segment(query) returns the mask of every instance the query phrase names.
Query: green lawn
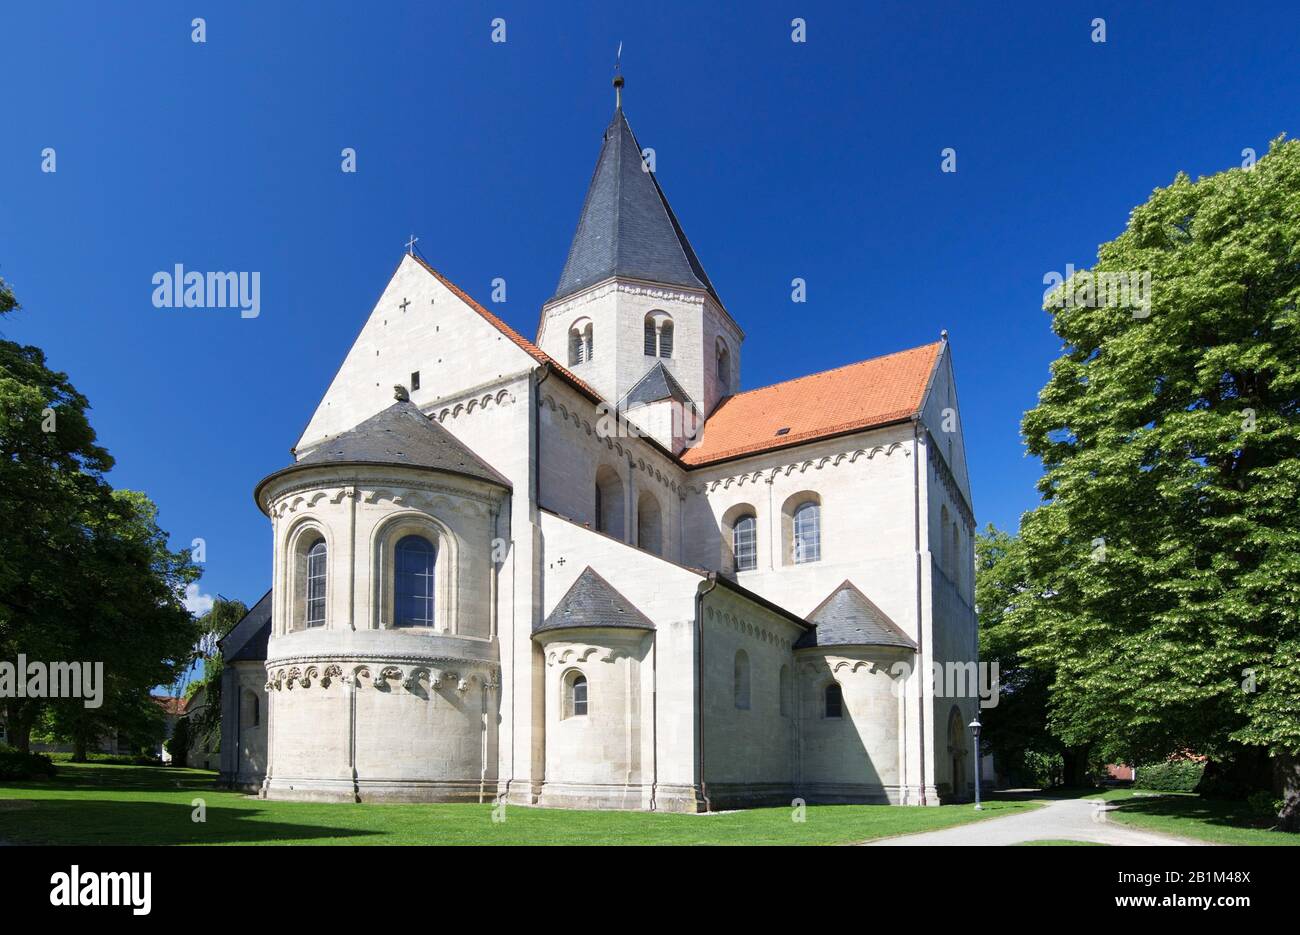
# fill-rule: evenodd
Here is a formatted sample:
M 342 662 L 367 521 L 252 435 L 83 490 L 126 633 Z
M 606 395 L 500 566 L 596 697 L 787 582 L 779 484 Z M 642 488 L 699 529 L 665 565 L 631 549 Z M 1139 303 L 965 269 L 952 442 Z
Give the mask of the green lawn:
M 71 844 L 615 844 L 843 844 L 900 834 L 934 830 L 1038 807 L 1034 802 L 987 802 L 978 814 L 969 804 L 924 808 L 881 806 L 809 806 L 804 822 L 793 821 L 790 808 L 769 808 L 711 815 L 578 811 L 507 807 L 504 822 L 493 822 L 491 805 L 463 804 L 321 804 L 266 801 L 212 788 L 213 772 L 96 764 L 60 764 L 55 781 L 0 784 L 0 842 Z M 206 823 L 191 821 L 194 798 L 206 801 Z
M 1119 805 L 1118 809 L 1108 813 L 1108 818 L 1120 823 L 1151 831 L 1194 838 L 1224 845 L 1300 846 L 1300 835 L 1268 830 L 1271 822 L 1250 812 L 1243 803 L 1206 799 L 1191 793 L 1145 793 L 1141 790 L 1119 789 L 1100 793 L 1098 797 Z

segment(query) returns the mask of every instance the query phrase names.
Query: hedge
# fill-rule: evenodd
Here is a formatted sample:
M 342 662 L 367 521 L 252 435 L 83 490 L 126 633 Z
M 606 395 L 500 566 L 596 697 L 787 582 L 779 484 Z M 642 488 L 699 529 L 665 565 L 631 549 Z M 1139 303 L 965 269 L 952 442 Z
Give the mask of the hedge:
M 1165 762 L 1138 767 L 1133 785 L 1137 788 L 1170 792 L 1191 792 L 1195 790 L 1200 781 L 1205 766 L 1204 762 L 1188 759 L 1172 759 Z

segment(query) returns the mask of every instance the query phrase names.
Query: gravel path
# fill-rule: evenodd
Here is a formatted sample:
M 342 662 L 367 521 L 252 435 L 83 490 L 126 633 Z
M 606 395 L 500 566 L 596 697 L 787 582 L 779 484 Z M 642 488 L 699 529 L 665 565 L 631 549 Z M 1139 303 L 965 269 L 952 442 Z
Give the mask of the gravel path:
M 1057 801 L 1035 810 L 972 823 L 943 830 L 888 838 L 870 842 L 866 846 L 1005 846 L 1033 840 L 1074 840 L 1121 846 L 1200 846 L 1205 842 L 1139 830 L 1110 820 L 1108 814 L 1115 807 L 1099 800 L 1079 799 Z

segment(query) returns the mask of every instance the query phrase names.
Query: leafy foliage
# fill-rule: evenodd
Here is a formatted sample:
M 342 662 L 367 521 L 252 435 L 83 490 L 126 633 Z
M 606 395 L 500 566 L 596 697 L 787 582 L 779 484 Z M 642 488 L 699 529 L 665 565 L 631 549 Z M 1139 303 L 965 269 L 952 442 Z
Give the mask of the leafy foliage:
M 1020 532 L 1027 585 L 1007 618 L 1023 635 L 1023 658 L 1049 676 L 1050 730 L 1067 744 L 1095 743 L 1108 755 L 1131 762 L 1152 761 L 1189 748 L 1216 758 L 1248 744 L 1282 755 L 1300 750 L 1300 525 L 1293 514 L 1300 490 L 1300 143 L 1277 140 L 1251 170 L 1235 169 L 1195 181 L 1181 175 L 1132 212 L 1126 231 L 1100 248 L 1095 272 L 1150 272 L 1152 281 L 1150 316 L 1134 317 L 1132 308 L 1071 306 L 1050 309 L 1065 349 L 1022 427 L 1029 451 L 1043 460 L 1042 506 L 1024 516 Z

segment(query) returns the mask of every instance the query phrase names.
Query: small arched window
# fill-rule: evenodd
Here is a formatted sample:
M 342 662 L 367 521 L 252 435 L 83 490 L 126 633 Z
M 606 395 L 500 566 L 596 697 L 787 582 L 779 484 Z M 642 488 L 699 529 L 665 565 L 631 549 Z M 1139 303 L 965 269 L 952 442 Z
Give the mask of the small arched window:
M 832 682 L 826 686 L 824 695 L 825 709 L 825 717 L 829 719 L 838 719 L 843 717 L 843 697 L 841 685 L 836 682 Z
M 576 717 L 585 717 L 588 713 L 588 680 L 582 673 L 575 670 L 567 675 L 564 682 L 563 713 L 563 718 Z
M 327 546 L 324 539 L 320 539 L 309 548 L 307 555 L 305 622 L 308 627 L 324 626 L 325 621 L 327 573 Z
M 814 501 L 809 501 L 797 506 L 793 513 L 793 563 L 798 564 L 820 561 L 820 505 Z
M 718 339 L 716 349 L 716 374 L 720 395 L 727 395 L 730 390 L 730 381 L 731 371 L 729 351 L 726 344 L 722 339 Z
M 743 650 L 738 650 L 735 656 L 734 669 L 734 689 L 735 707 L 739 709 L 750 709 L 750 665 L 747 653 Z
M 419 535 L 408 535 L 399 540 L 395 547 L 394 604 L 394 626 L 432 627 L 434 623 L 434 598 L 436 550 L 431 542 Z
M 757 566 L 756 543 L 756 517 L 752 514 L 745 514 L 735 519 L 732 529 L 732 543 L 736 571 L 743 571 L 754 570 Z

